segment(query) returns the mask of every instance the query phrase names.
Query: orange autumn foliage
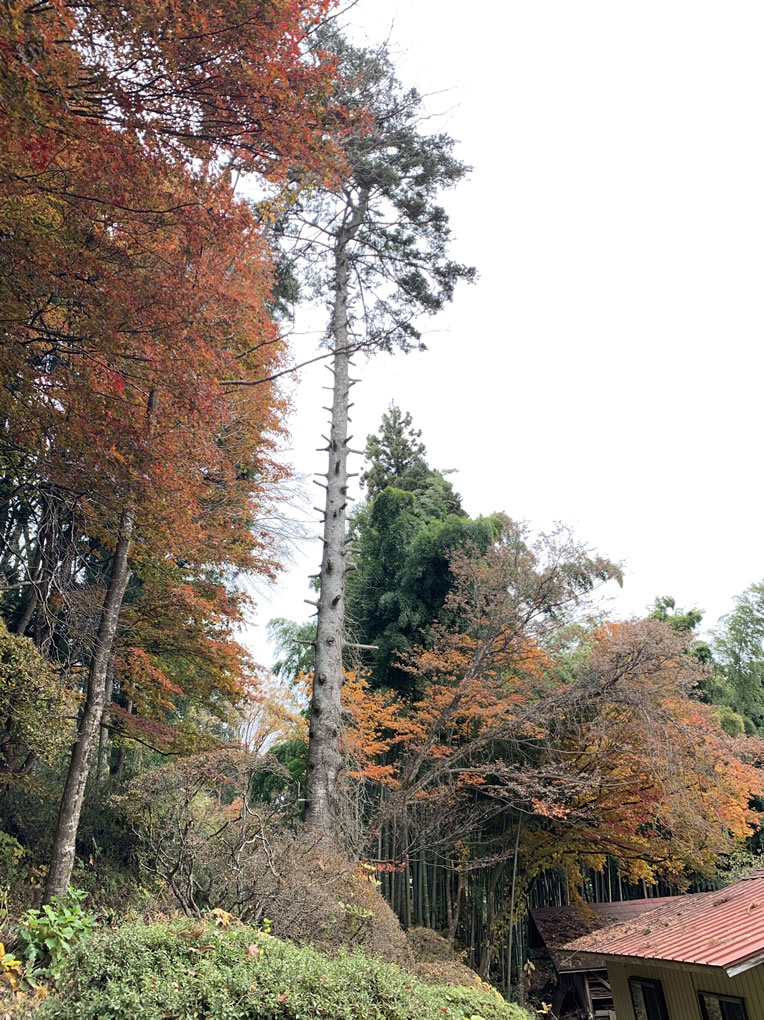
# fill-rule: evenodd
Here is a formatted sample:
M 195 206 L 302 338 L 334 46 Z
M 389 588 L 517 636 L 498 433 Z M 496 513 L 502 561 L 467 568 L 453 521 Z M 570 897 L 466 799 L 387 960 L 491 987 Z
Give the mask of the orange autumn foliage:
M 386 832 L 393 871 L 422 850 L 453 856 L 453 846 L 464 846 L 463 870 L 494 866 L 514 855 L 517 817 L 522 817 L 519 847 L 521 866 L 520 892 L 544 870 L 564 869 L 575 887 L 587 867 L 602 869 L 609 858 L 627 881 L 666 879 L 681 885 L 691 874 L 708 874 L 756 828 L 758 817 L 751 800 L 761 793 L 764 741 L 731 738 L 720 728 L 714 709 L 693 696 L 704 667 L 686 652 L 688 637 L 657 621 L 623 622 L 564 630 L 588 599 L 587 566 L 597 562 L 568 546 L 531 552 L 528 542 L 513 543 L 511 534 L 485 556 L 454 557 L 455 583 L 447 604 L 446 622 L 434 626 L 427 644 L 411 651 L 404 661 L 424 693 L 416 703 L 372 687 L 365 672 L 346 670 L 343 688 L 345 777 L 365 808 L 371 846 Z M 391 830 L 407 834 L 403 844 L 388 842 Z
M 329 9 L 326 0 L 291 0 L 273 5 L 247 0 L 227 7 L 201 0 L 162 2 L 22 4 L 12 0 L 0 9 L 0 315 L 4 326 L 0 352 L 0 451 L 5 475 L 19 505 L 46 505 L 38 533 L 62 532 L 48 542 L 43 591 L 54 593 L 38 613 L 66 633 L 66 646 L 87 659 L 88 625 L 104 597 L 101 583 L 125 508 L 136 521 L 130 558 L 133 576 L 114 660 L 115 691 L 132 704 L 129 726 L 158 726 L 177 695 L 205 705 L 240 700 L 254 681 L 254 669 L 233 635 L 247 602 L 234 583 L 240 570 L 273 576 L 279 562 L 276 540 L 259 522 L 271 515 L 274 487 L 287 473 L 277 454 L 288 403 L 271 378 L 284 368 L 288 348 L 271 314 L 275 263 L 259 213 L 235 193 L 239 173 L 254 174 L 275 193 L 299 180 L 337 181 L 340 164 L 330 136 L 343 117 L 331 102 L 332 65 L 308 54 L 307 38 Z M 38 626 L 37 641 L 56 638 Z M 226 385 L 260 380 L 257 386 Z
M 408 655 L 407 664 L 426 689 L 418 704 L 396 712 L 407 714 L 408 738 L 392 745 L 396 791 L 383 805 L 387 817 L 399 815 L 446 846 L 466 837 L 474 842 L 474 865 L 513 853 L 512 841 L 502 842 L 500 819 L 506 813 L 526 819 L 521 841 L 526 880 L 546 868 L 565 867 L 573 876 L 583 864 L 601 868 L 607 856 L 619 862 L 627 878 L 653 880 L 658 874 L 678 882 L 689 872 L 712 873 L 721 858 L 749 835 L 758 822 L 750 801 L 762 790 L 763 741 L 730 739 L 720 728 L 713 709 L 692 697 L 703 667 L 687 653 L 687 637 L 654 620 L 603 625 L 580 638 L 576 648 L 561 652 L 552 637 L 572 617 L 558 610 L 566 600 L 575 601 L 574 579 L 582 575 L 555 551 L 551 565 L 508 542 L 482 558 L 465 558 L 454 563 L 457 580 L 448 605 L 453 623 L 435 627 L 431 642 Z
M 704 874 L 713 873 L 721 857 L 753 832 L 759 818 L 750 803 L 762 790 L 762 774 L 757 764 L 764 755 L 764 742 L 754 739 L 735 741 L 722 732 L 712 706 L 702 704 L 690 696 L 701 672 L 697 661 L 686 654 L 686 637 L 657 622 L 607 624 L 594 633 L 586 661 L 585 686 L 579 693 L 575 713 L 569 697 L 566 705 L 567 721 L 559 726 L 560 751 L 566 756 L 572 784 L 582 784 L 564 806 L 575 840 L 586 842 L 592 852 L 620 860 L 627 874 L 652 879 L 658 874 L 680 882 L 687 869 Z M 581 697 L 587 697 L 593 708 L 583 714 L 580 710 Z

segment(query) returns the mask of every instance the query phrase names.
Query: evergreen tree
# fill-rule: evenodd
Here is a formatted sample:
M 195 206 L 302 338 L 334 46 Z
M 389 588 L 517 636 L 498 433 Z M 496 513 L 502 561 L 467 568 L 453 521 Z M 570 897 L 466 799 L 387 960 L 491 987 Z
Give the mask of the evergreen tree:
M 453 156 L 453 140 L 446 135 L 422 133 L 422 96 L 401 87 L 385 47 L 374 50 L 354 48 L 338 35 L 325 32 L 317 35 L 317 47 L 335 56 L 341 84 L 338 98 L 350 117 L 342 147 L 347 175 L 341 192 L 316 187 L 311 200 L 296 205 L 290 217 L 295 229 L 283 229 L 310 262 L 309 274 L 319 293 L 329 295 L 327 342 L 332 353 L 333 395 L 328 441 L 323 546 L 317 614 L 316 654 L 309 732 L 310 737 L 305 821 L 337 836 L 339 810 L 337 784 L 341 761 L 339 741 L 342 724 L 343 651 L 345 647 L 346 510 L 348 502 L 349 407 L 351 386 L 350 361 L 352 351 L 409 350 L 422 344 L 416 318 L 439 311 L 452 297 L 458 280 L 473 278 L 475 271 L 448 258 L 450 234 L 447 214 L 437 201 L 440 190 L 456 185 L 468 168 Z
M 388 411 L 383 414 L 379 432 L 368 436 L 365 452 L 367 467 L 361 476 L 361 482 L 366 488 L 369 503 L 386 488 L 391 487 L 410 492 L 428 493 L 429 497 L 441 503 L 445 512 L 463 514 L 460 495 L 454 491 L 444 472 L 430 468 L 425 458 L 426 448 L 421 441 L 421 430 L 413 429 L 413 419 L 409 412 L 404 413 L 392 402 Z
M 369 436 L 366 449 L 367 467 L 363 475 L 370 497 L 354 516 L 351 526 L 355 569 L 348 577 L 347 612 L 360 642 L 377 648 L 368 653 L 373 688 L 392 688 L 409 698 L 418 695 L 416 678 L 398 664 L 399 656 L 415 643 L 426 639 L 428 629 L 440 615 L 453 579 L 449 559 L 456 550 L 483 553 L 500 534 L 505 519 L 499 515 L 472 520 L 463 512 L 459 498 L 443 473 L 428 466 L 420 431 L 413 428 L 412 416 L 391 405 L 376 435 Z

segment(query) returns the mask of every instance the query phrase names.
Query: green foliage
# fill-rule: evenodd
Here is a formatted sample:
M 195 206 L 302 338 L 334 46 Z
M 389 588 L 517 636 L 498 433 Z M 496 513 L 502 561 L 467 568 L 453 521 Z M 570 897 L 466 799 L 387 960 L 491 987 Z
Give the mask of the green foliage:
M 350 917 L 363 921 L 372 920 L 375 914 L 370 909 L 353 904 L 338 901 L 338 907 Z
M 685 611 L 677 609 L 674 598 L 669 596 L 656 597 L 653 608 L 648 618 L 666 623 L 676 631 L 681 632 L 686 631 L 690 632 L 695 630 L 702 620 L 703 615 L 701 611 L 696 608 Z
M 370 909 L 354 903 L 347 903 L 341 900 L 337 904 L 341 912 L 341 916 L 345 925 L 347 938 L 352 945 L 358 935 L 365 926 L 374 922 L 374 912 Z
M 31 640 L 11 634 L 0 620 L 0 780 L 15 781 L 27 777 L 36 761 L 52 762 L 70 734 L 66 719 L 72 710 L 71 697 L 62 684 L 59 673 L 37 650 Z
M 392 405 L 384 415 L 377 434 L 368 436 L 364 477 L 369 500 L 355 515 L 351 523 L 351 535 L 356 551 L 353 571 L 347 578 L 346 603 L 359 640 L 378 647 L 371 660 L 373 686 L 393 689 L 408 697 L 416 697 L 415 680 L 411 673 L 398 667 L 398 658 L 414 644 L 426 639 L 427 629 L 438 619 L 453 581 L 449 560 L 453 552 L 471 549 L 483 554 L 501 532 L 503 520 L 499 515 L 473 520 L 463 512 L 459 498 L 442 472 L 428 467 L 420 430 L 414 429 L 411 415 Z
M 294 796 L 298 787 L 303 788 L 307 765 L 307 741 L 300 738 L 292 738 L 273 747 L 270 753 L 272 757 L 284 767 L 288 776 L 282 771 L 261 771 L 253 777 L 250 793 L 253 800 L 270 803 L 278 796 L 283 801 L 287 790 L 292 789 Z
M 764 582 L 753 585 L 740 596 L 732 613 L 723 618 L 713 644 L 713 649 L 720 671 L 729 691 L 729 705 L 744 718 L 747 731 L 761 734 L 764 730 Z
M 19 877 L 19 865 L 26 852 L 24 848 L 17 839 L 0 829 L 0 873 L 6 881 L 17 881 Z M 0 914 L 0 921 L 3 919 Z
M 717 719 L 722 730 L 730 736 L 735 737 L 742 735 L 745 731 L 745 720 L 742 716 L 727 705 L 719 705 L 716 710 Z
M 400 969 L 357 953 L 342 954 L 332 959 L 307 948 L 301 948 L 241 925 L 228 930 L 209 928 L 192 931 L 176 924 L 148 926 L 124 925 L 118 933 L 103 932 L 79 943 L 68 959 L 58 993 L 38 1010 L 38 1020 L 125 1020 L 188 1020 L 194 1016 L 219 1020 L 302 1020 L 323 1017 L 342 1020 L 459 1020 L 479 1015 L 484 1020 L 527 1020 L 529 1014 L 480 989 L 428 987 Z
M 10 895 L 11 889 L 10 885 L 0 885 L 0 932 L 8 919 L 10 911 L 9 910 Z
M 399 655 L 425 637 L 426 629 L 439 617 L 453 580 L 449 561 L 453 552 L 471 549 L 483 553 L 501 532 L 502 520 L 499 516 L 475 519 L 451 513 L 436 497 L 431 487 L 414 492 L 388 487 L 357 514 L 352 525 L 352 534 L 357 547 L 356 570 L 347 577 L 347 605 L 360 641 L 379 646 L 371 662 L 374 687 L 390 687 L 409 697 L 416 694 L 413 675 L 397 666 Z
M 426 449 L 421 440 L 421 430 L 413 429 L 413 419 L 409 412 L 404 413 L 392 402 L 388 411 L 384 412 L 378 433 L 367 437 L 365 452 L 367 466 L 360 479 L 367 491 L 367 500 L 371 502 L 388 487 L 418 493 L 421 497 L 428 496 L 430 501 L 438 505 L 429 508 L 429 515 L 463 514 L 460 498 L 442 472 L 430 468 L 425 458 Z
M 713 661 L 713 652 L 706 641 L 694 638 L 686 652 L 708 668 L 705 674 L 701 676 L 694 694 L 701 701 L 711 704 L 730 704 L 730 690 Z M 677 608 L 675 599 L 671 596 L 660 596 L 655 598 L 653 606 L 647 618 L 665 623 L 678 633 L 693 633 L 703 620 L 703 612 L 696 608 L 685 610 Z M 731 734 L 736 724 L 730 717 L 724 716 L 726 725 L 733 728 L 728 730 Z
M 341 193 L 317 189 L 300 199 L 290 210 L 284 233 L 307 263 L 306 274 L 316 295 L 330 298 L 334 294 L 336 242 L 351 268 L 347 310 L 363 349 L 389 350 L 422 347 L 416 318 L 435 313 L 451 300 L 459 280 L 474 281 L 475 269 L 449 259 L 450 226 L 447 213 L 438 200 L 441 191 L 456 186 L 469 169 L 453 155 L 454 140 L 444 133 L 423 133 L 423 98 L 415 89 L 405 89 L 399 81 L 386 44 L 369 50 L 352 46 L 330 25 L 313 35 L 316 50 L 333 57 L 339 73 L 335 97 L 353 120 L 362 118 L 367 128 L 348 132 L 341 142 L 347 176 Z
M 722 888 L 761 871 L 763 861 L 761 853 L 753 851 L 749 846 L 737 850 L 720 863 L 719 878 Z
M 314 642 L 316 634 L 316 625 L 312 622 L 299 623 L 282 618 L 273 618 L 267 624 L 268 639 L 275 645 L 280 657 L 273 664 L 270 671 L 281 680 L 293 683 L 300 674 L 310 674 L 313 670 L 315 654 Z
M 85 913 L 82 904 L 87 895 L 84 891 L 69 887 L 66 896 L 55 897 L 41 908 L 27 910 L 19 920 L 19 950 L 25 964 L 26 973 L 58 979 L 64 959 L 81 936 L 92 931 L 96 924 L 95 918 Z

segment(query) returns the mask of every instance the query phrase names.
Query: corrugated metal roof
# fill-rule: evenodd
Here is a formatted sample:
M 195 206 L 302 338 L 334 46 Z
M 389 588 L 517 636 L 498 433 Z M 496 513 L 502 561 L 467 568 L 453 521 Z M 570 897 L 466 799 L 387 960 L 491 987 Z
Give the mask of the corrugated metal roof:
M 624 956 L 718 967 L 737 974 L 764 959 L 764 871 L 718 891 L 676 897 L 631 919 L 581 937 L 567 944 L 564 949 L 607 956 Z
M 606 965 L 604 959 L 561 952 L 562 948 L 573 939 L 640 914 L 676 897 L 654 897 L 603 903 L 583 903 L 579 905 L 531 908 L 529 912 L 554 965 L 558 972 L 589 970 L 604 970 Z

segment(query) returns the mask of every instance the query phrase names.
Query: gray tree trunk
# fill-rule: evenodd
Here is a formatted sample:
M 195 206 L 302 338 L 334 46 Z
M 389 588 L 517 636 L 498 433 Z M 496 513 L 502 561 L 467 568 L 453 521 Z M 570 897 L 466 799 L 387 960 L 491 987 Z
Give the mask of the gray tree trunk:
M 323 548 L 320 576 L 314 676 L 310 713 L 308 767 L 306 786 L 305 822 L 337 838 L 339 820 L 338 779 L 340 770 L 341 692 L 343 681 L 344 609 L 346 555 L 347 459 L 349 390 L 348 309 L 349 270 L 347 256 L 347 239 L 339 237 L 336 251 L 336 275 L 332 330 L 335 349 L 333 365 L 334 382 L 328 454 L 328 465 L 323 530 Z
M 75 858 L 76 837 L 87 780 L 105 705 L 109 662 L 113 647 L 122 602 L 129 577 L 128 557 L 133 527 L 133 512 L 130 508 L 121 514 L 118 539 L 102 609 L 89 672 L 85 704 L 72 753 L 68 774 L 60 806 L 49 869 L 43 896 L 44 904 L 65 893 L 70 880 Z
M 109 710 L 112 702 L 113 688 L 113 671 L 110 665 L 107 669 L 107 675 L 103 709 L 98 741 L 96 775 L 96 780 L 99 787 L 105 783 L 109 775 L 110 737 L 108 723 Z

